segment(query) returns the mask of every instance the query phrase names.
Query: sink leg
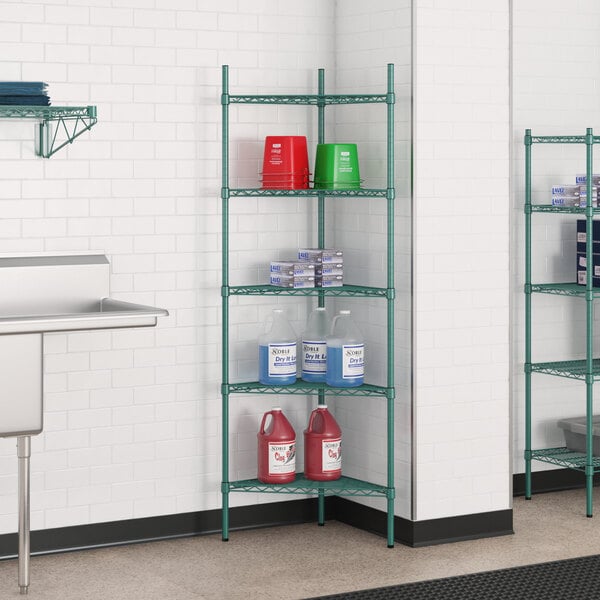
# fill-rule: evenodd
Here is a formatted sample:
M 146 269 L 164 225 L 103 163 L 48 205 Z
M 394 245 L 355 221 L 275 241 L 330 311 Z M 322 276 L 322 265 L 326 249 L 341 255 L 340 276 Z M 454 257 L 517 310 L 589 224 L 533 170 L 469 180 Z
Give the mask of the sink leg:
M 30 582 L 30 468 L 31 440 L 30 436 L 19 436 L 17 440 L 18 468 L 18 492 L 19 514 L 19 525 L 18 534 L 19 538 L 18 567 L 18 581 L 20 594 L 27 595 Z

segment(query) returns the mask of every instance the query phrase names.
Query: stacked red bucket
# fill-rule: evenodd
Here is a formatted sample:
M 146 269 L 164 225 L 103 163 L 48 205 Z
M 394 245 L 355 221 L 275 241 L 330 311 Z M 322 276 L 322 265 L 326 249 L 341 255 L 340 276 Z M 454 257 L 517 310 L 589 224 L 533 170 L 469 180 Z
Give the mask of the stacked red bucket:
M 262 176 L 262 189 L 307 189 L 309 185 L 309 174 L 308 163 L 307 140 L 305 136 L 267 136 L 265 140 L 264 156 Z

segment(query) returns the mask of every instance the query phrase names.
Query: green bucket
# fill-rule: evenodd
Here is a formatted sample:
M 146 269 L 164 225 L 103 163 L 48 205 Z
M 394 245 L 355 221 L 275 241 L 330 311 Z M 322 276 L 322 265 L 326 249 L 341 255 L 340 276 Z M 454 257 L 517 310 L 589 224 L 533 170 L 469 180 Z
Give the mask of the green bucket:
M 357 144 L 343 144 L 332 143 L 317 145 L 314 175 L 314 188 L 319 189 L 360 189 L 360 179 L 358 161 L 357 148 Z

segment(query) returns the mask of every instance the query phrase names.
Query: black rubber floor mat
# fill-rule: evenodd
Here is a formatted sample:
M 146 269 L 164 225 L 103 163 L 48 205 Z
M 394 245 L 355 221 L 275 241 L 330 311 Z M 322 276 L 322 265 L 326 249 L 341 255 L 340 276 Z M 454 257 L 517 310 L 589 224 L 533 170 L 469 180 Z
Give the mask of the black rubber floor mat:
M 380 588 L 323 596 L 317 600 L 564 600 L 600 600 L 600 555 L 584 557 L 491 571 Z

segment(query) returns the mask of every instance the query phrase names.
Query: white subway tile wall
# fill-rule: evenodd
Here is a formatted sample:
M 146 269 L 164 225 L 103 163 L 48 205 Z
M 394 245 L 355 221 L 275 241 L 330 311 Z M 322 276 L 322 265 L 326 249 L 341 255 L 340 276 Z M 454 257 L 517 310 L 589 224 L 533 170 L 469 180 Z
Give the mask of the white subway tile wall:
M 296 3 L 274 0 L 246 3 L 237 0 L 122 2 L 113 7 L 91 0 L 73 6 L 46 0 L 29 3 L 5 2 L 0 6 L 0 48 L 3 60 L 2 79 L 47 81 L 53 105 L 97 105 L 99 124 L 47 161 L 34 156 L 34 122 L 3 120 L 0 147 L 0 254 L 103 252 L 111 261 L 111 294 L 117 298 L 164 307 L 171 313 L 154 329 L 46 335 L 44 345 L 46 430 L 32 441 L 32 526 L 33 530 L 220 507 L 221 453 L 220 383 L 221 359 L 220 307 L 221 64 L 230 64 L 231 93 L 314 93 L 319 66 L 334 71 L 334 3 L 311 0 Z M 310 202 L 241 199 L 232 200 L 232 283 L 258 283 L 261 264 L 291 253 L 298 245 L 313 244 Z M 311 146 L 316 138 L 316 114 L 312 108 L 231 107 L 231 185 L 259 187 L 264 136 L 271 134 L 307 135 Z M 256 338 L 274 300 L 232 301 L 232 336 L 233 340 L 231 379 L 257 377 Z M 232 400 L 231 477 L 255 477 L 255 440 L 261 414 L 271 407 L 272 399 L 239 397 Z M 17 524 L 16 440 L 3 438 L 0 442 L 0 534 L 14 532 Z M 306 401 L 281 399 L 300 437 L 310 408 Z M 304 324 L 307 306 L 293 301 L 282 303 L 299 332 Z M 243 504 L 274 499 L 239 494 L 233 502 Z

